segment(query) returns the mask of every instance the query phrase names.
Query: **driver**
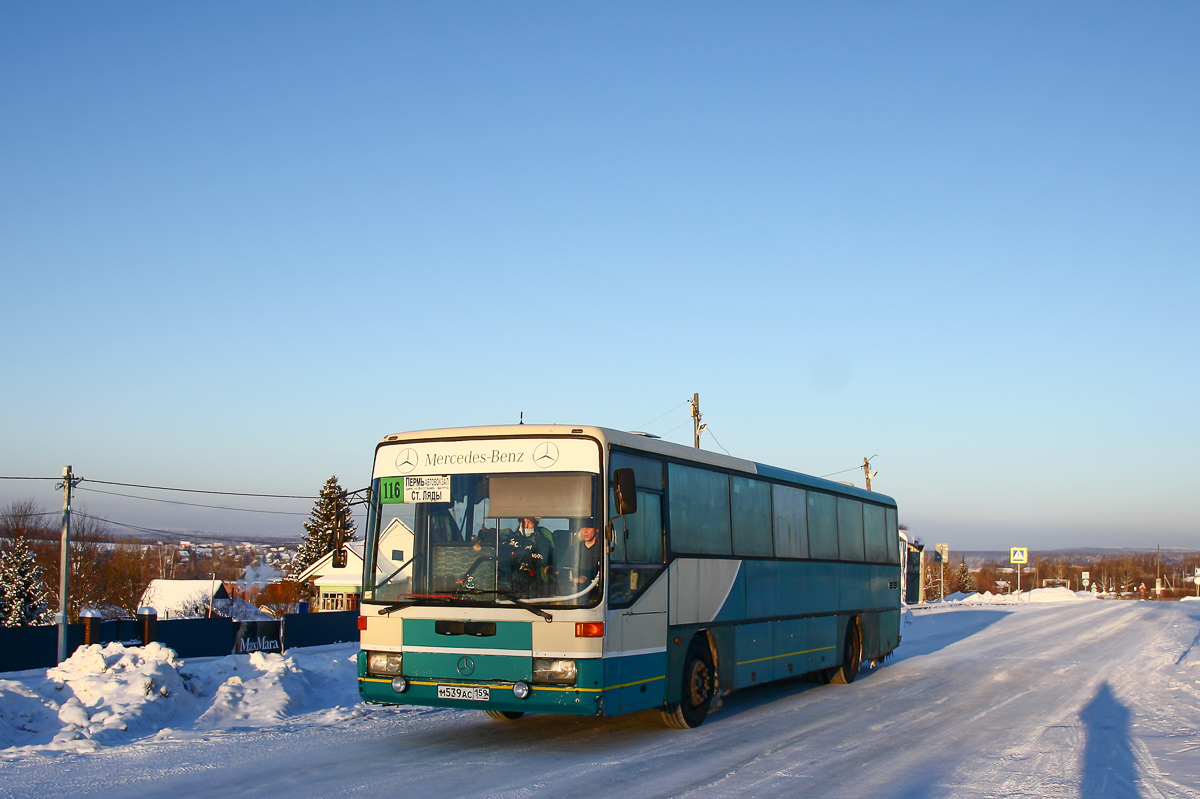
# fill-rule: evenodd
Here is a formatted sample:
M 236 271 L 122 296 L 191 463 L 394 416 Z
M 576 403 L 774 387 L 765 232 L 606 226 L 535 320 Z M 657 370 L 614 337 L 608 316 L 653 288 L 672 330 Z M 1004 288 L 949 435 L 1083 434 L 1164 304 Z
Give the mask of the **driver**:
M 551 546 L 538 529 L 535 518 L 527 517 L 521 519 L 517 530 L 507 534 L 502 544 L 502 552 L 503 564 L 510 577 L 513 588 L 523 592 L 549 580 L 549 572 L 551 561 Z
M 582 520 L 578 535 L 580 543 L 578 548 L 577 559 L 578 566 L 575 572 L 574 582 L 580 585 L 585 585 L 591 583 L 599 572 L 602 548 L 599 542 L 599 535 L 593 519 L 587 518 Z

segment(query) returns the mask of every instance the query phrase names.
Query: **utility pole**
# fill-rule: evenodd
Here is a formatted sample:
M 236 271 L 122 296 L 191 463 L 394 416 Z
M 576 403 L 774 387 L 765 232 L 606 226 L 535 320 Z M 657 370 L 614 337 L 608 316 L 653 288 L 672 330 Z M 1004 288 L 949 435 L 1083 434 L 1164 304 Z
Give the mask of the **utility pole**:
M 699 404 L 699 396 L 698 392 L 694 394 L 694 398 L 691 403 L 691 415 L 693 419 L 694 433 L 694 447 L 700 449 L 700 437 L 704 427 L 700 421 L 702 417 Z
M 877 475 L 878 471 L 871 471 L 870 466 L 870 458 L 864 457 L 863 462 L 863 469 L 865 476 L 865 480 L 866 490 L 871 491 L 871 479 Z
M 1161 545 L 1156 546 L 1157 554 L 1156 577 L 1155 593 L 1156 593 L 1155 599 L 1161 599 L 1162 595 L 1161 559 Z
M 347 555 L 344 542 L 345 534 L 345 529 L 347 525 L 348 503 L 347 492 L 342 488 L 339 492 L 339 500 L 335 510 L 333 552 L 332 565 L 336 568 L 345 568 L 347 564 Z
M 67 628 L 69 605 L 69 586 L 70 516 L 72 489 L 80 481 L 73 476 L 71 465 L 67 465 L 63 471 L 63 509 L 60 554 L 60 573 L 59 590 L 60 608 L 58 624 L 58 635 L 57 658 L 60 663 L 67 659 Z

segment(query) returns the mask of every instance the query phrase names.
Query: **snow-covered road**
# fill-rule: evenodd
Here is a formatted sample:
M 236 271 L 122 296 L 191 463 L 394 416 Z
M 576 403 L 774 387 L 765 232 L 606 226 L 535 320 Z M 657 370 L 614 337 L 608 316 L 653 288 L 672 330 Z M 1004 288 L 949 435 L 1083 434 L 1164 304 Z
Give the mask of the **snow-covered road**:
M 502 725 L 476 712 L 354 706 L 352 648 L 328 647 L 296 654 L 291 680 L 308 691 L 308 703 L 280 701 L 266 676 L 228 681 L 230 659 L 212 665 L 201 703 L 177 728 L 83 751 L 54 751 L 43 746 L 0 749 L 0 796 L 329 796 L 338 795 L 439 797 L 528 796 L 1083 797 L 1200 797 L 1200 603 L 1081 601 L 1043 604 L 930 608 L 909 613 L 897 657 L 848 686 L 788 682 L 735 693 L 698 730 L 668 730 L 652 712 L 610 719 L 533 716 Z M 257 715 L 244 694 L 256 691 L 274 709 Z M 203 676 L 205 663 L 187 665 Z

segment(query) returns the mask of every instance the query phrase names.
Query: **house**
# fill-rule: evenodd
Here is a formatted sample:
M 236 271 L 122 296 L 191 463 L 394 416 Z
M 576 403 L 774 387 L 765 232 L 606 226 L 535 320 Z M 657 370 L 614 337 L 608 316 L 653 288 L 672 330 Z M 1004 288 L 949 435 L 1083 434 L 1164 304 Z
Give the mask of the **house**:
M 222 580 L 193 580 L 154 579 L 149 583 L 140 600 L 139 607 L 151 607 L 156 610 L 159 619 L 203 616 L 211 600 L 215 608 L 229 604 L 230 596 Z
M 362 588 L 364 541 L 346 543 L 347 561 L 344 567 L 338 568 L 333 565 L 334 552 L 329 552 L 303 570 L 297 577 L 299 581 L 308 583 L 313 589 L 313 609 L 318 612 L 325 611 L 356 610 L 358 606 Z M 381 535 L 377 568 L 389 574 L 395 571 L 413 555 L 414 533 L 408 526 L 398 519 L 393 519 Z

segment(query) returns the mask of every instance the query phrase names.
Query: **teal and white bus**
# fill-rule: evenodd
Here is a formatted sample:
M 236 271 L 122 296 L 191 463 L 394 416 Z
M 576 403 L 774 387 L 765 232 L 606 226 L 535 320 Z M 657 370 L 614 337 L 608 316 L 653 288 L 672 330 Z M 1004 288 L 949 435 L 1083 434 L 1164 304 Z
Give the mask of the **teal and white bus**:
M 884 495 L 774 467 L 670 443 L 647 435 L 594 427 L 519 425 L 423 431 L 389 435 L 376 448 L 366 533 L 358 667 L 359 691 L 366 702 L 480 709 L 496 719 L 516 719 L 528 711 L 609 716 L 658 707 L 669 726 L 696 727 L 716 698 L 738 688 L 806 674 L 839 684 L 853 681 L 864 661 L 879 662 L 900 643 L 900 554 L 896 503 Z

